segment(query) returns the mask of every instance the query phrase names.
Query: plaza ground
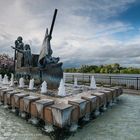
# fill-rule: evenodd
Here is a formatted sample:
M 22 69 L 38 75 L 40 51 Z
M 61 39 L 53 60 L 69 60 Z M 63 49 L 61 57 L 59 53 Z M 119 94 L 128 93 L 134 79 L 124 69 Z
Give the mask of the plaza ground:
M 140 138 L 140 120 L 139 122 L 140 116 L 140 96 L 135 94 L 123 94 L 123 95 L 119 97 L 119 101 L 118 104 L 110 108 L 96 119 L 92 120 L 88 123 L 82 128 L 79 128 L 76 133 L 72 136 L 69 137 L 69 140 L 139 140 Z M 29 140 L 39 140 L 37 139 L 46 140 L 50 140 L 49 136 L 42 135 L 41 130 L 39 130 L 35 127 L 29 124 L 24 120 L 18 117 L 6 110 L 1 106 L 0 107 L 0 140 L 10 140 L 8 139 L 15 140 L 20 139 L 20 140 L 24 139 Z M 133 92 L 131 91 L 125 90 L 124 92 Z M 135 93 L 139 94 L 139 92 L 135 90 Z

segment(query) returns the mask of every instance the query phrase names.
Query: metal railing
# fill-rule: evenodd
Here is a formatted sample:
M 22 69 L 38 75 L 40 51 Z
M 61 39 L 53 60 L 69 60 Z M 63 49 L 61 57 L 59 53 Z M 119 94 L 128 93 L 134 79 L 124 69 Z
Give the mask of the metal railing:
M 78 81 L 79 84 L 89 85 L 90 81 L 92 76 L 94 75 L 95 79 L 97 84 L 103 85 L 107 85 L 122 86 L 124 88 L 133 89 L 140 90 L 140 76 L 126 75 L 113 75 L 105 74 L 107 75 L 99 74 L 93 74 L 77 73 L 64 73 L 65 78 L 65 82 L 68 83 L 72 83 L 74 82 L 74 78 L 76 77 Z

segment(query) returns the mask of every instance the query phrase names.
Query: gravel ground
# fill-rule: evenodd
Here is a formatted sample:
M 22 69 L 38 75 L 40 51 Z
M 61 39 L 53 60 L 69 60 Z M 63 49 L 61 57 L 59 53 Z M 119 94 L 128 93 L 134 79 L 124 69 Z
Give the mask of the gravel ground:
M 69 137 L 69 140 L 139 140 L 140 138 L 140 96 L 136 95 L 131 95 L 123 94 L 119 99 L 119 100 L 118 104 L 109 109 L 104 113 L 98 117 L 98 118 L 91 121 L 87 124 L 81 129 L 78 129 L 74 136 Z M 47 136 L 43 135 L 40 130 L 30 124 L 29 124 L 24 120 L 18 117 L 6 110 L 1 106 L 0 107 L 0 140 L 40 140 L 38 139 L 45 140 L 49 140 L 51 139 Z

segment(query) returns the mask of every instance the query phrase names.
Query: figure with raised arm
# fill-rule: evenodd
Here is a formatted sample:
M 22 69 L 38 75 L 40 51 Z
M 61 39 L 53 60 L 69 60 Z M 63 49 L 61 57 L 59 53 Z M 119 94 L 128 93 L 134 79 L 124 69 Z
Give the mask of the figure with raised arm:
M 18 52 L 22 54 L 23 54 L 23 65 L 24 67 L 28 67 L 31 66 L 32 60 L 31 49 L 29 44 L 27 44 L 25 45 L 23 50 L 18 48 L 12 47 L 14 49 Z
M 19 62 L 17 64 L 16 62 L 16 67 L 19 68 L 23 66 L 24 65 L 23 62 L 24 64 L 23 59 L 23 53 L 16 51 L 16 49 L 23 50 L 24 50 L 24 43 L 21 41 L 23 40 L 21 36 L 19 36 L 15 42 L 15 49 L 16 47 L 15 52 L 15 61 Z

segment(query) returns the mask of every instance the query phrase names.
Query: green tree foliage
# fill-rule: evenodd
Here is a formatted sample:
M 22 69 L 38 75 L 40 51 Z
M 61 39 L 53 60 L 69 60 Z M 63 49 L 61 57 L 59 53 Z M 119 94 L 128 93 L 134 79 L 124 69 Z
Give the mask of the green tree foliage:
M 63 71 L 67 72 L 71 72 L 86 73 L 108 73 L 112 74 L 110 73 L 119 74 L 117 73 L 126 74 L 140 74 L 140 69 L 138 68 L 134 68 L 130 67 L 126 68 L 122 67 L 117 63 L 113 64 L 105 65 L 95 66 L 97 65 L 83 65 L 79 68 L 68 68 Z
M 10 74 L 14 72 L 14 62 L 13 57 L 12 59 L 9 55 L 5 54 L 0 54 L 0 74 L 5 75 L 3 74 L 7 74 L 8 76 L 12 75 Z

